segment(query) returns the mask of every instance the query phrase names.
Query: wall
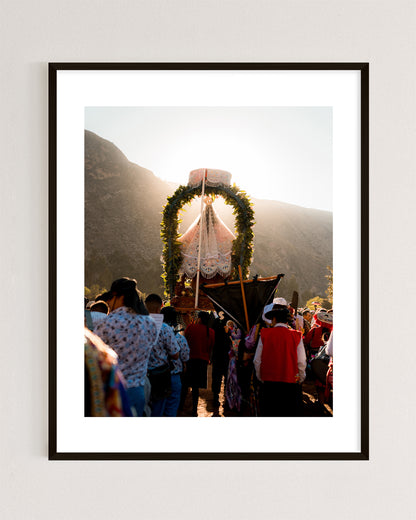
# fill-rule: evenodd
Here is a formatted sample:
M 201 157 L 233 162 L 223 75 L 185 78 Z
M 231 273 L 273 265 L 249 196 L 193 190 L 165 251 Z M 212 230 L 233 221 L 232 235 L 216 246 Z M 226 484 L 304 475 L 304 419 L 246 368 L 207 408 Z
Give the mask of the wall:
M 414 471 L 416 420 L 413 412 L 414 326 L 406 309 L 415 293 L 413 270 L 416 258 L 413 229 L 416 156 L 414 141 L 416 134 L 415 3 L 410 1 L 331 0 L 283 2 L 239 0 L 115 1 L 46 0 L 14 2 L 3 0 L 0 36 L 2 83 L 0 100 L 2 160 L 1 221 L 3 247 L 1 256 L 3 336 L 3 362 L 1 412 L 1 484 L 0 517 L 7 519 L 21 519 L 148 518 L 276 518 L 365 519 L 413 518 Z M 370 288 L 370 428 L 371 458 L 370 462 L 47 462 L 47 164 L 47 62 L 61 61 L 272 61 L 367 61 L 371 63 L 370 240 L 371 261 Z

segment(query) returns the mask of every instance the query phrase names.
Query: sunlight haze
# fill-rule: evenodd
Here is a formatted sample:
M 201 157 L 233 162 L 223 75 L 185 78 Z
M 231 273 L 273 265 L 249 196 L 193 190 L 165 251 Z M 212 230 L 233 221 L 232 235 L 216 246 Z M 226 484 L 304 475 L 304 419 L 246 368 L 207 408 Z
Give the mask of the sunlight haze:
M 332 211 L 332 107 L 101 107 L 87 107 L 85 111 L 85 128 L 110 141 L 120 149 L 130 161 L 150 170 L 158 177 L 166 181 L 178 184 L 187 184 L 190 170 L 201 168 L 212 168 L 229 171 L 232 175 L 232 181 L 253 198 L 276 200 L 310 208 Z

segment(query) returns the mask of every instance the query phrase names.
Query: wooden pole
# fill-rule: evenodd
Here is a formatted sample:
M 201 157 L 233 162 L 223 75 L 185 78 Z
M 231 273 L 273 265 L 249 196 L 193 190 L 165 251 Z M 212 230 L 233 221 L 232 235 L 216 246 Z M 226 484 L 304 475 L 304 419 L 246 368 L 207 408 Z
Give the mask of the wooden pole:
M 248 334 L 250 330 L 249 323 L 245 294 L 243 281 L 242 276 L 242 269 L 240 264 L 238 267 L 239 276 L 241 287 L 242 296 L 246 323 L 247 328 L 247 332 Z
M 199 297 L 199 289 L 200 269 L 201 247 L 202 240 L 203 220 L 203 208 L 204 202 L 205 186 L 205 182 L 207 174 L 207 168 L 205 170 L 202 182 L 201 204 L 200 225 L 199 248 L 198 247 L 197 272 L 196 286 L 195 303 L 195 309 L 199 308 L 198 307 Z

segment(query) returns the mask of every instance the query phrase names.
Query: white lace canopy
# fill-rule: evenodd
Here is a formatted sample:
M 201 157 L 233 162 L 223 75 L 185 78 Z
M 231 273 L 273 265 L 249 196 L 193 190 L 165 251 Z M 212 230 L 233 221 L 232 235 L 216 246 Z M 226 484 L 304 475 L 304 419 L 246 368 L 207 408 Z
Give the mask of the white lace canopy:
M 231 178 L 231 173 L 223 170 L 213 169 L 201 169 L 203 168 L 191 171 L 189 175 L 188 186 L 194 187 L 198 186 L 202 184 L 202 179 L 207 171 L 206 186 L 230 186 Z
M 186 275 L 188 278 L 192 278 L 197 274 L 198 266 L 198 254 L 200 233 L 202 233 L 201 246 L 200 271 L 201 276 L 207 279 L 213 278 L 217 274 L 226 277 L 231 273 L 231 255 L 232 243 L 235 237 L 218 215 L 213 207 L 211 198 L 206 196 L 202 219 L 203 225 L 201 231 L 201 216 L 197 217 L 185 233 L 179 240 L 182 244 L 182 252 L 183 260 L 179 272 Z

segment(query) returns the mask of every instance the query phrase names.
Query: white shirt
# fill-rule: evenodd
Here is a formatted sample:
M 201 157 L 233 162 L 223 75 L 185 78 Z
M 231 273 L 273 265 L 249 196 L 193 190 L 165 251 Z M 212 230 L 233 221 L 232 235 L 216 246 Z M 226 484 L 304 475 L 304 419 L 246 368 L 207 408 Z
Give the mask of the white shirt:
M 333 357 L 333 331 L 331 331 L 330 337 L 326 346 L 325 351 L 328 356 Z
M 301 383 L 305 380 L 306 376 L 306 356 L 303 342 L 302 337 L 297 347 L 297 364 L 298 368 L 299 382 Z M 261 381 L 261 360 L 263 348 L 261 337 L 260 337 L 253 362 L 255 369 L 257 378 Z M 284 327 L 288 328 L 288 325 L 283 323 L 277 323 L 274 327 Z

